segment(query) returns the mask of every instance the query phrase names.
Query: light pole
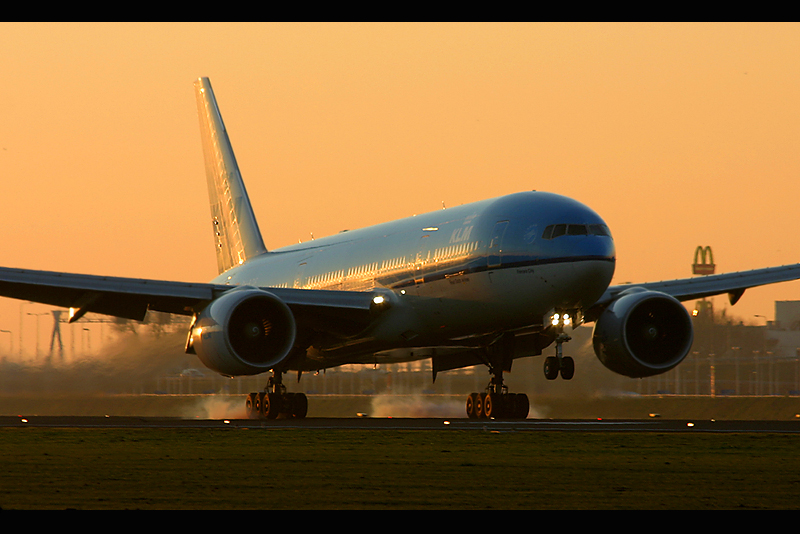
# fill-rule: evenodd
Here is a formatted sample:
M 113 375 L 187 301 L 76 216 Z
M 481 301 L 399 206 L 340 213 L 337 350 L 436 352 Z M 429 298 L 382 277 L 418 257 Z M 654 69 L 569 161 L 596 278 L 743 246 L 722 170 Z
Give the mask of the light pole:
M 40 328 L 39 317 L 43 315 L 48 315 L 48 313 L 34 313 L 28 312 L 27 315 L 34 316 L 36 317 L 36 346 L 35 359 L 38 363 L 39 357 L 39 338 Z
M 13 351 L 13 336 L 11 331 L 9 330 L 0 330 L 0 333 L 8 333 L 9 335 L 9 356 Z
M 23 331 L 23 321 L 24 315 L 23 306 L 29 302 L 22 301 L 20 304 L 19 328 L 19 358 L 22 362 L 23 356 L 22 350 L 23 345 L 22 341 Z
M 86 355 L 86 351 L 91 352 L 91 340 L 90 336 L 91 332 L 89 328 L 83 328 L 82 333 L 81 339 L 81 343 L 82 351 L 84 351 L 84 356 Z M 86 341 L 86 347 L 84 350 L 84 341 Z
M 734 390 L 736 395 L 741 395 L 740 387 L 739 382 L 740 382 L 739 367 L 740 347 L 731 347 L 734 356 L 735 374 Z

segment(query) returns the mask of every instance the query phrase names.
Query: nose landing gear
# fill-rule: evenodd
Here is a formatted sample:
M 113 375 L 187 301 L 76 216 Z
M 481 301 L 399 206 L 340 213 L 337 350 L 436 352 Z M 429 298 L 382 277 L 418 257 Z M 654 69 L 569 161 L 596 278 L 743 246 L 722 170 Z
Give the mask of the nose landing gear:
M 544 371 L 545 377 L 549 380 L 557 379 L 559 372 L 564 380 L 569 380 L 573 378 L 575 369 L 573 357 L 564 357 L 562 344 L 572 339 L 565 333 L 561 332 L 556 338 L 556 356 L 546 357 L 544 364 Z
M 557 379 L 559 372 L 564 380 L 569 380 L 573 378 L 575 369 L 574 360 L 570 357 L 563 356 L 563 344 L 571 340 L 570 336 L 564 332 L 565 327 L 568 326 L 581 323 L 580 312 L 575 313 L 571 312 L 566 313 L 556 312 L 550 318 L 550 323 L 555 333 L 555 345 L 556 355 L 545 358 L 544 367 L 544 371 L 545 377 L 549 380 Z M 578 322 L 574 323 L 576 316 L 578 317 Z

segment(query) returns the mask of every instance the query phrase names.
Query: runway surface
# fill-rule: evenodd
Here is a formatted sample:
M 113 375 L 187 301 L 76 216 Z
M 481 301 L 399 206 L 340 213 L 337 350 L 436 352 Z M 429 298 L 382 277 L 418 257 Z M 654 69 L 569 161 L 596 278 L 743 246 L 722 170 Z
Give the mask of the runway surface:
M 366 417 L 344 418 L 309 418 L 301 420 L 196 419 L 110 416 L 20 416 L 0 416 L 0 427 L 7 428 L 35 427 L 40 428 L 147 428 L 266 429 L 343 429 L 376 430 L 465 430 L 493 432 L 538 431 L 601 432 L 702 432 L 777 433 L 800 433 L 800 420 L 781 421 L 731 420 L 666 420 L 660 419 L 634 420 L 566 420 L 534 419 L 508 421 L 434 418 L 376 418 Z

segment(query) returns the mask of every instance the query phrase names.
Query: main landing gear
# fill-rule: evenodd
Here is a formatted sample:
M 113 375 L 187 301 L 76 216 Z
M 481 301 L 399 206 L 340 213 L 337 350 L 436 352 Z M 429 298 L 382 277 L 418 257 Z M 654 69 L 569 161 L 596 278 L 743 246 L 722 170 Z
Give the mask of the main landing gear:
M 265 419 L 288 418 L 302 419 L 306 417 L 308 408 L 308 402 L 305 394 L 288 392 L 282 382 L 282 372 L 274 370 L 272 378 L 270 377 L 264 391 L 250 393 L 246 400 L 246 409 L 247 417 L 251 419 Z
M 505 387 L 502 392 L 471 393 L 468 397 L 466 403 L 466 409 L 468 417 L 472 419 L 526 419 L 529 412 L 529 400 L 527 395 L 523 393 L 509 393 Z
M 496 343 L 487 348 L 485 364 L 489 367 L 490 381 L 484 393 L 471 393 L 468 397 L 466 403 L 467 416 L 472 419 L 527 419 L 530 405 L 528 395 L 509 393 L 507 387 L 503 383 L 503 369 L 509 370 L 513 356 L 513 334 L 507 334 Z

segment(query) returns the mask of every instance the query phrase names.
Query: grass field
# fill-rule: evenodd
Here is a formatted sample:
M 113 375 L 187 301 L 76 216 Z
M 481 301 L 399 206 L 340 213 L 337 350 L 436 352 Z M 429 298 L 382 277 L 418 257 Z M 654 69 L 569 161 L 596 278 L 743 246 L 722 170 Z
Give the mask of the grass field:
M 696 434 L 434 431 L 386 431 L 279 429 L 264 430 L 55 429 L 0 429 L 0 509 L 456 509 L 463 510 L 568 509 L 792 509 L 800 507 L 800 437 L 787 434 Z

